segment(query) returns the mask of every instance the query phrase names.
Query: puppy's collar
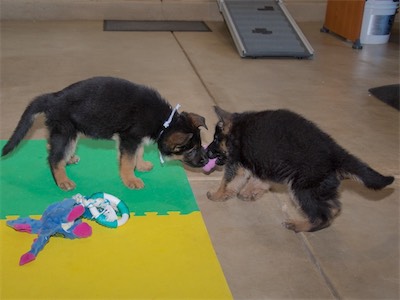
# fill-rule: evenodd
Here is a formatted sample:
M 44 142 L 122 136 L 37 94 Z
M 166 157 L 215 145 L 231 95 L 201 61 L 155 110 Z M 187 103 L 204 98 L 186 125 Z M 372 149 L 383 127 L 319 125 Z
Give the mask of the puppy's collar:
M 172 111 L 169 117 L 163 124 L 163 128 L 159 134 L 157 140 L 159 140 L 161 136 L 164 132 L 164 130 L 168 128 L 170 125 L 175 114 L 181 106 L 180 104 L 177 104 L 175 108 Z M 164 164 L 164 160 L 162 156 L 161 152 L 159 152 L 160 156 L 160 161 L 163 165 Z
M 164 123 L 163 125 L 164 129 L 168 128 L 172 120 L 174 115 L 181 106 L 182 105 L 178 104 L 176 106 L 171 113 L 169 117 Z

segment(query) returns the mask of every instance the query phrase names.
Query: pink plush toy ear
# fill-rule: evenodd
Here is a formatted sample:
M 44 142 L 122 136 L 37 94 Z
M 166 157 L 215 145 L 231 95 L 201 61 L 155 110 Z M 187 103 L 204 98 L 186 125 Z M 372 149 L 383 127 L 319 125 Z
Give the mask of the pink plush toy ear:
M 85 211 L 85 210 L 84 206 L 80 205 L 76 205 L 78 206 L 74 206 L 70 213 L 68 214 L 67 218 L 67 222 L 71 222 L 75 220 L 81 216 L 82 216 Z
M 84 222 L 79 224 L 74 228 L 73 232 L 77 237 L 82 238 L 86 238 L 92 235 L 92 229 L 89 224 L 88 224 Z
M 15 230 L 22 232 L 32 233 L 32 229 L 31 225 L 27 224 L 16 224 L 12 226 Z

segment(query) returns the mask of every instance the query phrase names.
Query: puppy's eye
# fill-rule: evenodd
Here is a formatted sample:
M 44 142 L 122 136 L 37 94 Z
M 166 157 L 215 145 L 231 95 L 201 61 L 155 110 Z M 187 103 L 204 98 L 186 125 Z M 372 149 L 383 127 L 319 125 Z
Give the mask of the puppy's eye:
M 192 144 L 188 143 L 184 145 L 176 145 L 173 150 L 174 153 L 181 153 L 186 151 L 190 149 Z
M 223 129 L 223 122 L 221 121 L 217 123 L 217 126 L 221 129 Z
M 173 150 L 173 152 L 181 152 L 179 151 L 183 150 L 183 146 L 175 146 Z

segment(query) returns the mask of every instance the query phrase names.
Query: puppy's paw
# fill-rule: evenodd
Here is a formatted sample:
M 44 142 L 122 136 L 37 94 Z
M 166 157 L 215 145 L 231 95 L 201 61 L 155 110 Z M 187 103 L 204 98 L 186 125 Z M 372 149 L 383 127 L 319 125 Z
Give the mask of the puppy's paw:
M 144 161 L 139 163 L 137 163 L 136 168 L 139 171 L 144 171 L 146 172 L 152 170 L 153 166 L 154 165 L 150 162 L 148 161 Z
M 235 193 L 229 193 L 227 192 L 223 193 L 219 193 L 218 191 L 213 193 L 209 191 L 208 193 L 207 191 L 207 198 L 210 200 L 217 202 L 222 202 L 227 200 L 231 198 L 237 194 Z
M 262 196 L 266 191 L 267 190 L 260 189 L 256 189 L 251 191 L 248 190 L 242 191 L 238 194 L 238 198 L 243 201 L 255 201 L 260 198 L 262 197 Z
M 289 219 L 282 223 L 282 224 L 284 227 L 295 232 L 296 233 L 301 232 L 305 232 L 310 231 L 312 227 L 310 222 L 306 221 L 304 221 Z
M 140 189 L 144 188 L 144 183 L 140 178 L 134 177 L 130 177 L 132 178 L 123 179 L 123 183 L 126 184 L 124 185 L 131 189 Z
M 228 200 L 220 197 L 219 196 L 217 192 L 213 193 L 209 191 L 207 193 L 207 197 L 209 200 L 219 202 L 225 201 Z
M 286 220 L 285 222 L 282 222 L 282 226 L 289 230 L 295 231 L 296 232 L 295 228 L 296 230 L 296 228 L 295 224 L 290 220 Z
M 71 180 L 70 179 L 66 179 L 62 181 L 57 183 L 57 184 L 60 188 L 61 189 L 65 191 L 69 191 L 74 189 L 76 188 L 76 184 Z
M 67 161 L 67 165 L 73 164 L 77 164 L 80 160 L 79 156 L 75 155 L 74 155 Z
M 256 200 L 255 196 L 251 193 L 241 193 L 243 192 L 239 193 L 237 197 L 241 200 L 244 201 L 249 201 L 247 202 L 254 201 Z
M 253 177 L 251 177 L 245 186 L 241 189 L 239 193 L 238 198 L 244 201 L 254 201 L 262 197 L 262 195 L 270 190 L 270 186 L 268 182 L 260 180 L 260 179 Z

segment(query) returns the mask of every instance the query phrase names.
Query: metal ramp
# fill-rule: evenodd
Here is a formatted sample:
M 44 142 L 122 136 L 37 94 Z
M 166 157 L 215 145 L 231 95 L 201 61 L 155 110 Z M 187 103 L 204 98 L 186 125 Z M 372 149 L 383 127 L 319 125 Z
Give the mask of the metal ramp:
M 310 44 L 284 5 L 281 0 L 248 1 L 244 0 L 217 0 L 220 11 L 222 14 L 228 27 L 238 51 L 241 57 L 285 57 L 308 58 L 313 56 L 314 51 Z

